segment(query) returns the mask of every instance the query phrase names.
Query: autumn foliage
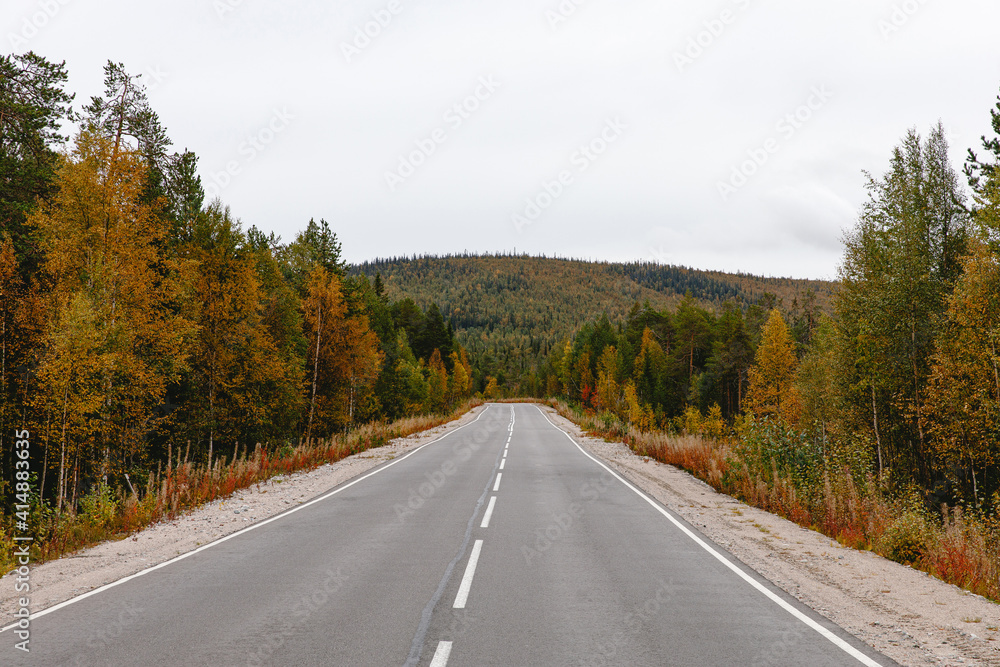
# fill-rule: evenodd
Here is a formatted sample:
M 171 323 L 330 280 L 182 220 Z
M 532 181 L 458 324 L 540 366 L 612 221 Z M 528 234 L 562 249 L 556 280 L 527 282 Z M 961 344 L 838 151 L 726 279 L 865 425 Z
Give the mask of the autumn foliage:
M 38 530 L 36 549 L 47 554 L 87 542 L 73 531 L 95 536 L 122 530 L 283 471 L 336 459 L 399 429 L 384 425 L 433 423 L 465 405 L 485 384 L 434 303 L 422 309 L 411 301 L 390 302 L 380 279 L 348 276 L 336 235 L 325 220 L 311 220 L 289 243 L 244 226 L 220 200 L 205 202 L 194 153 L 169 153 L 170 142 L 137 79 L 112 62 L 105 69 L 105 92 L 84 108 L 80 130 L 70 143 L 58 134 L 58 121 L 69 117 L 64 68 L 32 55 L 0 58 L 0 166 L 0 416 L 0 498 L 12 499 L 11 434 L 14 429 L 31 431 L 31 514 Z M 2 522 L 0 543 L 7 538 L 8 521 Z

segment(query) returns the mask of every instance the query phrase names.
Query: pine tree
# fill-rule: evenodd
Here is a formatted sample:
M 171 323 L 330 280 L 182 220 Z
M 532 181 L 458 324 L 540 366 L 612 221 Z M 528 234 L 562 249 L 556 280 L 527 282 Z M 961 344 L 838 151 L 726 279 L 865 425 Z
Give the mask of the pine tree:
M 32 52 L 22 55 L 0 55 L 0 175 L 0 236 L 7 235 L 13 245 L 18 267 L 24 276 L 37 269 L 41 258 L 30 228 L 25 225 L 27 217 L 39 198 L 47 199 L 54 193 L 56 172 L 60 158 L 56 151 L 67 139 L 60 131 L 60 123 L 74 118 L 70 105 L 74 97 L 63 90 L 68 76 L 64 63 L 54 64 Z

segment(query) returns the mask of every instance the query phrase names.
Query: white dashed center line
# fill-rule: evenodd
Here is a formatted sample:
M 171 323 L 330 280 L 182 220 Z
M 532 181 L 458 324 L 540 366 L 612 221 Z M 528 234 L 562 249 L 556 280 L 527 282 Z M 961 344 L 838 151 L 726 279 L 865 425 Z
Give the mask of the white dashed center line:
M 457 609 L 464 609 L 466 605 L 483 543 L 483 540 L 476 540 L 469 559 L 468 564 L 459 588 L 453 607 Z
M 448 641 L 440 641 L 430 664 L 430 667 L 445 667 L 449 658 L 452 647 L 452 642 Z
M 498 472 L 495 484 L 493 488 L 493 492 L 497 492 L 499 488 L 502 477 L 502 473 Z
M 490 500 L 482 522 L 481 524 L 481 528 L 488 528 L 489 524 L 495 505 L 497 497 L 493 495 Z

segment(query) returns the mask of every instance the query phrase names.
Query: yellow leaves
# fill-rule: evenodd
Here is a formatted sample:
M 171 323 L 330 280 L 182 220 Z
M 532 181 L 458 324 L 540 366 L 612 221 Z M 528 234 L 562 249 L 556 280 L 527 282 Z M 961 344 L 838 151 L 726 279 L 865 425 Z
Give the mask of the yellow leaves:
M 749 385 L 747 399 L 750 410 L 759 417 L 769 416 L 780 419 L 789 424 L 796 424 L 802 410 L 794 383 L 798 362 L 794 352 L 794 345 L 783 318 L 778 310 L 773 309 L 762 333 L 762 339 L 757 351 L 754 364 L 749 371 Z
M 650 406 L 642 404 L 638 396 L 635 384 L 632 380 L 627 380 L 624 386 L 623 393 L 623 401 L 626 419 L 629 424 L 644 432 L 648 432 L 655 428 L 655 416 Z
M 485 400 L 491 400 L 496 399 L 499 393 L 497 379 L 491 376 L 487 376 L 487 383 L 484 389 L 483 396 Z
M 617 368 L 618 356 L 615 346 L 608 346 L 602 353 L 598 361 L 597 399 L 598 403 L 598 409 L 613 412 L 618 412 L 622 396 L 617 379 Z
M 450 359 L 453 370 L 448 384 L 449 390 L 449 400 L 453 403 L 459 399 L 469 394 L 472 387 L 472 369 L 467 353 L 463 347 L 459 351 L 451 352 Z
M 633 376 L 637 379 L 642 378 L 648 366 L 655 377 L 663 374 L 666 360 L 666 356 L 662 348 L 659 344 L 650 328 L 646 327 L 644 330 L 639 353 L 636 358 L 634 364 Z
M 156 243 L 165 235 L 165 226 L 142 197 L 146 176 L 146 167 L 141 156 L 127 152 L 115 153 L 107 140 L 95 135 L 81 133 L 73 152 L 65 158 L 57 174 L 58 193 L 31 216 L 28 223 L 38 229 L 47 258 L 47 270 L 56 280 L 58 288 L 72 290 L 78 287 L 100 290 L 102 298 L 110 303 L 119 300 L 142 299 L 153 281 L 152 269 L 157 259 Z
M 1000 455 L 1000 342 L 1000 266 L 995 255 L 984 240 L 974 240 L 971 245 L 971 252 L 963 261 L 965 270 L 948 299 L 947 321 L 938 339 L 927 390 L 933 444 L 940 456 L 951 462 L 987 465 Z
M 358 394 L 377 379 L 383 358 L 377 337 L 371 329 L 365 315 L 348 313 L 339 276 L 317 265 L 307 278 L 307 296 L 303 303 L 303 319 L 308 345 L 307 383 L 305 393 L 310 402 L 310 414 L 314 414 L 321 433 L 352 423 Z M 447 374 L 442 392 L 446 390 Z
M 56 194 L 28 219 L 35 228 L 46 255 L 45 271 L 52 286 L 50 309 L 54 314 L 41 367 L 39 393 L 47 399 L 48 409 L 65 413 L 68 428 L 77 413 L 94 421 L 79 436 L 98 438 L 106 449 L 102 466 L 116 464 L 106 455 L 113 442 L 120 460 L 140 449 L 153 420 L 151 412 L 161 401 L 168 382 L 175 378 L 184 356 L 181 340 L 186 323 L 168 309 L 158 245 L 165 232 L 165 224 L 142 198 L 147 169 L 140 155 L 114 151 L 107 139 L 82 132 L 73 151 L 64 157 L 56 175 Z

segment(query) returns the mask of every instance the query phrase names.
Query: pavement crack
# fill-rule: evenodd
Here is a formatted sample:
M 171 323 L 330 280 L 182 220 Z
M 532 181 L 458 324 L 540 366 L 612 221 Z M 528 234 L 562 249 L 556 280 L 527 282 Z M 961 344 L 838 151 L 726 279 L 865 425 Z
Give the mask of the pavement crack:
M 500 450 L 487 483 L 468 521 L 463 541 L 456 555 L 448 565 L 442 578 L 434 594 L 422 611 L 420 623 L 412 641 L 410 652 L 403 667 L 416 667 L 419 663 L 435 608 L 443 595 L 456 566 L 465 557 L 468 550 L 476 520 L 485 501 L 490 492 L 492 482 L 497 472 L 502 455 L 502 450 Z

